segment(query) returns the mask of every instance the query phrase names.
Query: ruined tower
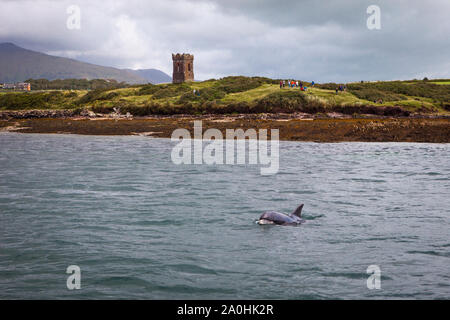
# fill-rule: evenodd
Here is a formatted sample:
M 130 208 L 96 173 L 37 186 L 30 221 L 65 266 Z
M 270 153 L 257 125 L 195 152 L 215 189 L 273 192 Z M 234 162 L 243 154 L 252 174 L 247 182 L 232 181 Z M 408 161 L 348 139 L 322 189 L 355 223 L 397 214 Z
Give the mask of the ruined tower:
M 186 53 L 181 54 L 177 53 L 178 54 L 172 54 L 173 66 L 173 83 L 181 83 L 187 81 L 194 81 L 193 62 L 194 56 L 190 54 L 184 54 Z

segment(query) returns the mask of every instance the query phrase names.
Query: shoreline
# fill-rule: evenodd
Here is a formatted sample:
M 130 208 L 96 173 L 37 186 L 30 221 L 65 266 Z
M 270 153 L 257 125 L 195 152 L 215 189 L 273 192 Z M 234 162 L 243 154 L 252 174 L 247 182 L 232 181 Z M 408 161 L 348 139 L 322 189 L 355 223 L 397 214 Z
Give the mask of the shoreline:
M 340 116 L 333 118 L 327 118 L 313 117 L 309 114 L 287 116 L 278 114 L 273 117 L 258 114 L 242 115 L 167 116 L 130 118 L 124 116 L 90 117 L 83 116 L 71 117 L 19 119 L 0 119 L 0 132 L 37 133 L 96 135 L 135 135 L 159 138 L 170 138 L 175 129 L 184 128 L 189 130 L 193 135 L 193 120 L 202 120 L 203 131 L 212 128 L 218 129 L 224 134 L 226 129 L 267 129 L 270 135 L 270 129 L 279 129 L 279 140 L 292 141 L 331 142 L 417 142 L 450 143 L 450 118 L 446 117 L 394 118 L 390 117 L 365 117 L 357 118 Z

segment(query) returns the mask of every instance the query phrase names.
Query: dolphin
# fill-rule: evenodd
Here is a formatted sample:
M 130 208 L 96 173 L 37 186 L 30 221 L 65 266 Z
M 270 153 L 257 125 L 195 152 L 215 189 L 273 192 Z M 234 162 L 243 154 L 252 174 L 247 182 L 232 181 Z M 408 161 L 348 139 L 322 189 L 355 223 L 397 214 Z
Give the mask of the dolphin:
M 300 204 L 292 213 L 288 214 L 280 213 L 281 212 L 269 211 L 265 212 L 262 214 L 257 222 L 260 225 L 274 224 L 287 226 L 288 225 L 292 226 L 296 226 L 306 221 L 301 218 L 301 212 L 303 208 L 304 204 Z

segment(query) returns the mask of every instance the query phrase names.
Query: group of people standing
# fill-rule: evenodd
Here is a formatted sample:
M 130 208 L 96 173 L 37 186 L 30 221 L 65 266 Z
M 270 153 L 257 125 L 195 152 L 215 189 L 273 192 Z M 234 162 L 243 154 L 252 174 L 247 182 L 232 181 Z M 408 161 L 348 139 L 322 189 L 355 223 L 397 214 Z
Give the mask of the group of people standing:
M 280 80 L 280 89 L 285 88 L 283 87 L 287 86 L 291 88 L 300 88 L 301 91 L 306 91 L 307 89 L 307 87 L 302 84 L 304 83 L 300 81 L 288 80 Z M 312 81 L 311 86 L 314 86 L 314 81 Z
M 347 90 L 347 86 L 345 85 L 339 85 L 339 87 L 336 87 L 335 92 L 336 90 L 336 94 L 339 94 L 337 93 L 345 91 Z

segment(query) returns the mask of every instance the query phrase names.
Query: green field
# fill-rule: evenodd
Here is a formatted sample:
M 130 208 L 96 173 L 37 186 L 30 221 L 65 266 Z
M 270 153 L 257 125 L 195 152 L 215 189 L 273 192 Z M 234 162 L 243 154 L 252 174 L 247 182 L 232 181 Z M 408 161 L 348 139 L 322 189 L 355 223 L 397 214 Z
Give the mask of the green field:
M 440 85 L 450 85 L 450 80 L 448 81 L 432 81 L 431 83 L 437 84 Z
M 319 84 L 311 88 L 309 83 L 304 82 L 308 87 L 307 91 L 302 91 L 298 88 L 280 88 L 278 80 L 259 77 L 227 77 L 222 79 L 180 84 L 171 84 L 131 86 L 123 88 L 105 88 L 93 90 L 70 90 L 26 92 L 14 93 L 0 92 L 0 110 L 62 109 L 92 110 L 99 113 L 108 113 L 118 108 L 123 112 L 129 112 L 135 115 L 166 114 L 193 114 L 216 113 L 226 114 L 241 113 L 284 113 L 300 112 L 315 113 L 340 112 L 349 114 L 360 113 L 386 114 L 391 115 L 410 113 L 423 113 L 450 114 L 450 85 L 450 80 L 443 79 L 426 81 L 396 81 L 347 84 L 346 90 L 337 94 L 335 90 L 339 83 Z M 194 89 L 200 94 L 194 94 Z

